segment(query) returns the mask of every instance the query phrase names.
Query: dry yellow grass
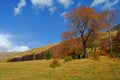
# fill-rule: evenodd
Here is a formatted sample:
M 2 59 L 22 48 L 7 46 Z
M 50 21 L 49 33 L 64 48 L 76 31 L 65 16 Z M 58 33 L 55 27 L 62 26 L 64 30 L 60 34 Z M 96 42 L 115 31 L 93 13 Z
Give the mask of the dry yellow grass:
M 64 60 L 60 60 L 61 64 L 61 66 L 55 69 L 50 68 L 50 64 L 51 60 L 46 60 L 30 61 L 22 62 L 4 63 L 0 63 L 0 80 L 120 80 L 120 61 L 116 59 L 111 59 L 107 57 L 100 57 L 100 59 L 101 60 L 97 61 L 90 59 L 75 60 L 65 63 L 64 64 Z

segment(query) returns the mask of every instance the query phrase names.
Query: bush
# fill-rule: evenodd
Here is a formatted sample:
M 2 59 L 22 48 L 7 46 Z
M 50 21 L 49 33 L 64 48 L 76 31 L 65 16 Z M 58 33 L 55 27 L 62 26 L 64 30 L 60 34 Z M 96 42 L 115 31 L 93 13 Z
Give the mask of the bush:
M 110 58 L 114 58 L 114 54 L 112 53 L 110 54 L 109 55 Z
M 93 55 L 94 60 L 99 60 L 100 58 L 98 52 L 94 52 Z
M 50 64 L 50 68 L 51 66 L 54 70 L 57 66 L 58 67 L 61 65 L 59 60 L 57 59 L 53 59 L 51 63 Z
M 51 53 L 48 51 L 45 56 L 46 61 L 47 60 L 50 60 L 52 57 Z
M 120 58 L 120 53 L 116 52 L 113 53 L 109 55 L 111 58 Z
M 114 53 L 115 57 L 116 57 L 120 58 L 120 53 L 116 52 Z
M 65 56 L 64 62 L 68 62 L 72 60 L 72 57 L 71 56 L 67 56 L 66 58 Z

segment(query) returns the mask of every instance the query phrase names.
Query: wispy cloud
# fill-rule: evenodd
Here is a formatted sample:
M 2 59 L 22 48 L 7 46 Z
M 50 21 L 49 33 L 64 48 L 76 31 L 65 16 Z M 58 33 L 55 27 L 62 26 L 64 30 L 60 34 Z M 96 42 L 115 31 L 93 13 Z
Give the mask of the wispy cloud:
M 60 15 L 63 17 L 69 12 L 64 12 Z
M 107 9 L 113 9 L 113 8 L 116 4 L 120 3 L 120 1 L 118 0 L 110 1 L 112 0 L 94 0 L 91 4 L 92 7 L 101 6 L 101 9 L 104 9 L 102 10 Z
M 39 9 L 44 9 L 46 7 L 51 7 L 53 4 L 53 0 L 31 0 L 31 2 L 33 5 L 34 6 L 41 8 Z
M 16 15 L 20 14 L 21 10 L 25 5 L 26 7 L 26 1 L 24 0 L 20 0 L 20 3 L 16 6 L 18 7 L 14 7 L 14 14 Z
M 73 5 L 73 1 L 71 0 L 58 0 L 58 2 L 62 4 L 65 8 L 68 8 L 72 3 Z
M 49 9 L 47 10 L 50 11 L 50 14 L 53 14 L 56 9 L 56 7 L 53 7 L 53 0 L 31 0 L 32 5 L 40 9 L 44 10 L 45 8 Z
M 59 16 L 62 16 L 64 19 L 64 23 L 66 23 L 65 15 L 69 12 L 64 12 Z
M 56 7 L 50 7 L 49 10 L 52 15 L 56 9 Z
M 119 1 L 118 0 L 114 0 L 113 2 L 108 1 L 108 3 L 107 1 L 103 8 L 104 9 L 105 8 L 110 9 L 114 8 L 112 7 L 119 3 Z
M 92 6 L 96 6 L 100 4 L 106 3 L 108 0 L 94 0 L 91 5 Z
M 29 48 L 30 47 L 26 46 L 21 45 L 23 46 L 16 45 L 14 42 L 13 43 L 11 39 L 15 37 L 14 36 L 10 34 L 6 34 L 2 33 L 0 35 L 0 52 L 7 52 L 16 51 L 16 52 L 20 51 L 18 52 L 23 51 L 29 50 Z
M 30 0 L 30 1 L 32 5 L 33 6 L 39 9 L 44 10 L 45 8 L 49 10 L 47 11 L 50 11 L 50 14 L 53 14 L 56 9 L 57 4 L 56 6 L 55 4 L 57 3 L 54 4 L 54 0 Z M 20 0 L 20 1 L 16 7 L 14 7 L 14 14 L 17 15 L 21 13 L 23 7 L 26 6 L 26 0 Z M 74 3 L 73 0 L 58 0 L 58 3 L 62 5 L 66 8 L 67 8 Z M 79 5 L 79 4 L 78 3 L 78 5 Z

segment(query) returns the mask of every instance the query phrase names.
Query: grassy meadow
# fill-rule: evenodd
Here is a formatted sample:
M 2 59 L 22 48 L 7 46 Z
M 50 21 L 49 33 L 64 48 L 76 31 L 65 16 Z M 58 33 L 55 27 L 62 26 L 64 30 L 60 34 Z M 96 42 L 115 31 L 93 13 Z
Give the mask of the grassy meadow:
M 69 62 L 64 63 L 64 60 L 59 60 L 61 64 L 61 66 L 54 69 L 53 70 L 50 66 L 50 64 L 52 60 L 42 60 L 32 61 L 20 62 L 16 62 L 4 63 L 6 62 L 0 63 L 0 80 L 120 80 L 120 60 L 116 59 L 112 59 L 108 57 L 105 57 L 101 56 L 99 61 L 96 61 L 92 59 L 85 59 L 77 60 L 73 60 Z

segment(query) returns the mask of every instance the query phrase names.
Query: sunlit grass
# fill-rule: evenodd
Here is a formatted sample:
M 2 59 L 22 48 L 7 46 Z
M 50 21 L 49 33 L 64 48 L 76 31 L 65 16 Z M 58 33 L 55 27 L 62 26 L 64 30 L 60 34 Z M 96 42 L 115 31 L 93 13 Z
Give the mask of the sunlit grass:
M 58 67 L 54 69 L 53 70 L 50 66 L 50 62 L 53 60 L 42 60 L 34 61 L 18 62 L 4 63 L 0 63 L 0 80 L 120 80 L 120 61 L 117 59 L 111 59 L 107 57 L 100 57 L 100 59 L 101 60 L 97 61 L 91 59 L 73 60 L 69 62 L 65 63 L 64 64 L 64 60 L 60 60 L 61 64 L 62 65 Z

